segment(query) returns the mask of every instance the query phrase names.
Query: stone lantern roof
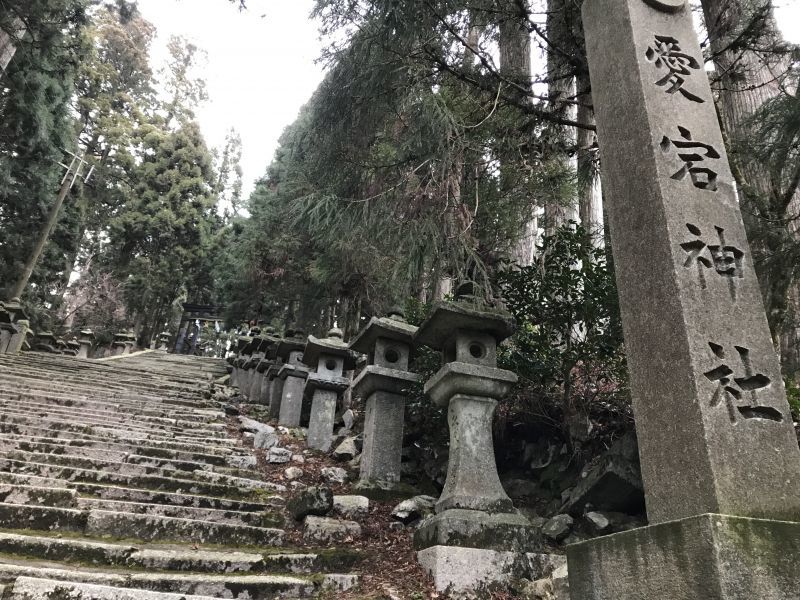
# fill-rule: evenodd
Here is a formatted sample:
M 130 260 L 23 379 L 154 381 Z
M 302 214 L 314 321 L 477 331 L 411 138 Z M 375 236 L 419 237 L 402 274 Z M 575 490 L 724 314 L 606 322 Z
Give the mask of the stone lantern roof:
M 18 298 L 14 298 L 5 302 L 0 302 L 0 308 L 4 309 L 10 316 L 11 322 L 22 320 L 28 320 L 28 317 L 23 308 L 19 299 Z
M 302 331 L 288 330 L 285 333 L 285 337 L 277 343 L 276 352 L 276 356 L 287 362 L 290 352 L 297 351 L 303 351 L 306 344 L 306 340 Z
M 317 366 L 322 355 L 342 357 L 344 360 L 344 370 L 352 370 L 355 366 L 356 358 L 355 354 L 351 351 L 349 345 L 343 341 L 343 334 L 341 330 L 337 328 L 333 328 L 328 332 L 328 336 L 322 339 L 309 335 L 305 348 L 303 358 L 303 362 L 310 367 L 317 367 Z
M 372 317 L 369 322 L 356 336 L 349 345 L 352 350 L 363 354 L 369 354 L 373 349 L 378 338 L 382 338 L 405 344 L 412 344 L 414 336 L 417 332 L 418 328 L 405 322 L 401 314 L 395 312 L 386 317 Z
M 415 336 L 415 344 L 424 345 L 437 350 L 442 349 L 457 330 L 466 330 L 491 335 L 498 343 L 509 337 L 515 329 L 515 322 L 512 316 L 505 311 L 488 307 L 474 305 L 463 302 L 441 302 L 436 305 L 430 315 L 420 326 Z

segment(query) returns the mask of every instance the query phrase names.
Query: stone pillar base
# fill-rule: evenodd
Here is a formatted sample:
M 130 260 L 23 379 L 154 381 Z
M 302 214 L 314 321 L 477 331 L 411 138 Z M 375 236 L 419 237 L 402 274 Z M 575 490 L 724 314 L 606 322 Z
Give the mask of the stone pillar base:
M 562 566 L 565 561 L 563 556 L 543 554 L 514 552 L 438 545 L 417 552 L 417 559 L 421 566 L 432 576 L 436 590 L 456 598 L 486 597 L 491 590 L 504 586 L 516 579 L 524 578 L 534 580 L 549 576 L 556 569 Z
M 573 545 L 568 548 L 569 577 L 572 600 L 792 600 L 800 598 L 800 523 L 754 519 L 713 514 L 699 516 L 637 529 Z
M 357 493 L 377 502 L 386 502 L 396 500 L 405 500 L 421 494 L 420 490 L 409 484 L 404 482 L 394 482 L 369 479 L 362 479 L 354 484 L 353 488 Z
M 457 546 L 518 552 L 528 552 L 541 547 L 541 539 L 539 533 L 522 515 L 515 513 L 501 513 L 491 514 L 481 511 L 462 509 L 450 509 L 428 518 L 422 522 L 414 535 L 414 547 L 420 549 L 435 546 Z

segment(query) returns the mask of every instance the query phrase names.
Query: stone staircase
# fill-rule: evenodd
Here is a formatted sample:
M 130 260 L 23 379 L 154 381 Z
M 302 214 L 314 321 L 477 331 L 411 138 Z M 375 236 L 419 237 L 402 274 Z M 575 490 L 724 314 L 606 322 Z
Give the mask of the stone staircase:
M 338 564 L 328 551 L 293 551 L 285 547 L 284 486 L 265 481 L 257 471 L 255 455 L 228 432 L 225 414 L 205 393 L 211 380 L 226 374 L 223 360 L 147 352 L 100 361 L 90 361 L 49 354 L 0 355 L 0 586 L 3 600 L 237 598 L 258 599 L 311 597 L 323 588 L 354 579 L 328 572 L 349 568 L 353 564 Z

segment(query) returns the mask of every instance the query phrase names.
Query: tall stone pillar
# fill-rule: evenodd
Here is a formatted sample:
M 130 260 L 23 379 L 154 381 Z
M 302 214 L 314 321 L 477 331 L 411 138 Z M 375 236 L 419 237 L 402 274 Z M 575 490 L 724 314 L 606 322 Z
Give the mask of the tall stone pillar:
M 603 169 L 602 174 L 616 269 L 649 522 L 649 527 L 569 547 L 570 585 L 573 600 L 629 599 L 780 600 L 799 597 L 800 581 L 800 456 L 776 355 L 771 340 L 702 55 L 693 26 L 691 10 L 685 0 L 589 0 L 582 8 Z
M 342 339 L 343 333 L 339 328 L 329 330 L 327 338 L 320 339 L 309 335 L 304 351 L 304 363 L 314 371 L 308 375 L 305 390 L 306 396 L 311 398 L 311 408 L 307 440 L 308 447 L 324 452 L 330 451 L 333 439 L 334 423 L 338 398 L 350 385 L 350 380 L 343 376 L 343 370 L 355 368 L 354 356 Z
M 439 589 L 463 585 L 476 586 L 483 582 L 477 581 L 479 571 L 468 572 L 449 582 L 453 562 L 460 562 L 465 555 L 489 563 L 501 560 L 498 555 L 515 551 L 524 562 L 524 553 L 532 550 L 537 541 L 536 533 L 525 518 L 516 511 L 501 485 L 495 461 L 492 431 L 492 420 L 497 401 L 506 394 L 518 379 L 514 373 L 496 367 L 497 344 L 511 334 L 514 322 L 507 313 L 495 310 L 484 310 L 467 303 L 439 303 L 416 333 L 415 342 L 442 351 L 444 365 L 424 386 L 425 392 L 436 405 L 448 407 L 450 450 L 446 483 L 435 508 L 435 515 L 421 524 L 414 537 L 418 560 L 433 576 Z M 474 549 L 469 554 L 464 548 Z
M 94 343 L 95 336 L 92 330 L 88 329 L 80 330 L 79 342 L 80 346 L 77 354 L 77 358 L 84 359 L 88 359 Z
M 364 329 L 351 341 L 350 348 L 368 356 L 368 364 L 353 383 L 353 392 L 366 400 L 363 449 L 361 458 L 359 488 L 366 488 L 371 485 L 391 487 L 400 482 L 406 395 L 407 390 L 418 384 L 419 376 L 408 371 L 412 344 L 417 327 L 407 324 L 400 310 L 395 310 L 387 317 L 381 318 L 373 317 Z
M 308 369 L 303 363 L 303 351 L 306 341 L 301 331 L 290 331 L 286 333 L 292 336 L 285 338 L 278 342 L 277 355 L 285 363 L 281 366 L 278 376 L 282 381 L 282 391 L 278 423 L 283 426 L 293 428 L 299 427 L 301 420 L 305 382 L 308 375 Z

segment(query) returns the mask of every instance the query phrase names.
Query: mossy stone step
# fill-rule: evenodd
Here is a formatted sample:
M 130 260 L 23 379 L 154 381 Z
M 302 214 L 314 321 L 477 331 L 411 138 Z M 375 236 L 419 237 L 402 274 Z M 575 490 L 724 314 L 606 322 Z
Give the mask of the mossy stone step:
M 138 545 L 105 542 L 87 538 L 55 537 L 0 532 L 0 557 L 21 559 L 35 559 L 60 562 L 79 567 L 115 567 L 164 571 L 215 573 L 228 573 L 311 574 L 315 573 L 348 570 L 361 560 L 359 553 L 349 552 L 334 560 L 332 551 L 305 553 L 282 552 L 278 553 L 266 553 L 254 551 L 241 551 L 237 549 L 221 550 L 202 548 L 189 549 L 180 547 L 163 545 L 142 547 Z
M 235 499 L 258 501 L 257 492 L 271 491 L 276 492 L 283 492 L 287 489 L 281 485 L 253 480 L 236 480 L 243 485 L 234 485 L 230 483 L 219 483 L 208 481 L 183 479 L 150 475 L 128 475 L 104 471 L 91 470 L 53 464 L 28 462 L 0 457 L 0 471 L 26 474 L 67 481 L 71 483 L 88 483 L 120 486 L 127 488 L 135 488 L 182 493 L 186 494 L 224 497 Z
M 6 600 L 59 600 L 70 599 L 93 600 L 214 600 L 216 597 L 147 591 L 146 590 L 106 586 L 87 583 L 54 580 L 29 577 L 18 577 L 8 588 L 2 597 Z
M 285 521 L 282 513 L 270 510 L 252 511 L 240 511 L 209 508 L 200 508 L 189 506 L 180 506 L 165 504 L 141 503 L 134 502 L 93 498 L 77 498 L 75 507 L 85 510 L 102 510 L 183 518 L 199 520 L 216 523 L 241 524 L 257 527 L 284 527 Z
M 80 569 L 66 569 L 54 567 L 42 566 L 26 561 L 16 561 L 0 564 L 0 581 L 11 583 L 22 577 L 79 583 L 121 588 L 130 588 L 156 592 L 179 594 L 191 594 L 195 596 L 218 598 L 228 598 L 245 597 L 251 600 L 272 600 L 277 597 L 305 598 L 313 596 L 318 588 L 313 579 L 294 576 L 250 575 L 238 576 L 198 574 L 144 573 L 133 571 L 116 570 L 111 572 L 102 572 Z
M 278 547 L 283 545 L 284 532 L 280 529 L 223 523 L 215 523 L 207 521 L 154 515 L 98 510 L 84 510 L 41 506 L 0 503 L 0 528 L 80 533 L 93 537 L 112 539 L 134 539 L 144 541 L 168 541 L 194 543 L 213 543 L 234 546 L 241 545 L 265 547 Z

